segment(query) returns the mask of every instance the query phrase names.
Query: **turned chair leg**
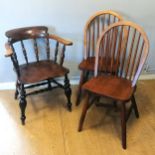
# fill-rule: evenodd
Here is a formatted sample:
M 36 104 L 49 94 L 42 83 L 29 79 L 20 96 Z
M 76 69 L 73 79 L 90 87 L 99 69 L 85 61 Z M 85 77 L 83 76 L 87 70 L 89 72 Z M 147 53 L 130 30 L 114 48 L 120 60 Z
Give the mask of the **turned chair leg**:
M 52 89 L 51 82 L 48 78 L 47 83 L 48 81 L 48 89 L 51 90 Z
M 18 88 L 19 90 L 19 84 L 17 80 L 16 82 L 16 87 L 15 94 L 14 98 L 17 99 L 19 94 Z
M 133 106 L 136 117 L 139 118 L 139 114 L 136 102 L 134 95 L 133 95 L 131 99 Z
M 65 94 L 67 98 L 67 107 L 70 112 L 72 109 L 71 96 L 72 90 L 71 92 L 70 84 L 67 74 L 65 76 L 64 82 L 64 86 Z
M 25 121 L 26 117 L 25 114 L 25 110 L 27 105 L 26 96 L 24 88 L 24 86 L 22 83 L 19 88 L 20 98 L 19 106 L 21 111 L 21 119 L 20 117 L 22 125 L 25 125 Z
M 89 95 L 87 92 L 86 96 L 86 100 L 84 104 L 82 112 L 79 123 L 78 131 L 82 131 L 82 129 L 84 121 L 87 111 L 89 107 Z
M 122 145 L 123 149 L 126 149 L 126 106 L 125 105 L 127 104 L 123 103 L 122 102 L 121 109 L 121 126 L 122 130 L 121 128 L 122 136 Z
M 80 80 L 78 88 L 76 101 L 76 105 L 77 107 L 80 103 L 80 101 L 82 93 L 82 85 L 85 84 L 83 83 L 87 81 L 89 73 L 89 71 L 81 71 Z

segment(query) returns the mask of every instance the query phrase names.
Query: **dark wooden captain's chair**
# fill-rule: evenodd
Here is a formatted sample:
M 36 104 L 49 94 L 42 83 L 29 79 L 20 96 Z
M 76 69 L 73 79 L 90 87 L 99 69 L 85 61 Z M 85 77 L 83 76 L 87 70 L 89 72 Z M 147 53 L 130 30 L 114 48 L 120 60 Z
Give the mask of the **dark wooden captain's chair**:
M 63 67 L 63 64 L 65 56 L 65 52 L 66 46 L 72 45 L 72 42 L 61 38 L 55 35 L 48 34 L 48 28 L 44 26 L 36 26 L 34 27 L 27 27 L 10 30 L 4 34 L 8 37 L 8 41 L 5 45 L 7 51 L 6 52 L 5 56 L 11 58 L 17 77 L 16 85 L 15 98 L 16 100 L 19 96 L 20 101 L 19 104 L 21 112 L 21 121 L 24 126 L 26 120 L 25 111 L 27 105 L 26 96 L 36 93 L 42 92 L 47 90 L 51 90 L 58 87 L 63 88 L 67 99 L 67 107 L 70 112 L 72 107 L 71 98 L 71 92 L 70 83 L 68 77 L 69 69 Z M 31 88 L 42 85 L 47 85 L 46 89 L 42 89 L 28 93 L 26 93 L 26 88 Z M 55 78 L 64 77 L 64 84 L 62 84 Z M 54 84 L 55 85 L 51 85 L 51 83 Z
M 96 50 L 95 71 L 95 76 L 85 83 L 82 87 L 86 92 L 86 101 L 84 105 L 79 124 L 79 131 L 82 131 L 83 124 L 86 114 L 88 110 L 95 101 L 99 101 L 99 98 L 102 97 L 109 98 L 120 103 L 121 107 L 121 118 L 122 140 L 122 147 L 126 150 L 126 124 L 132 110 L 134 111 L 137 118 L 139 117 L 138 109 L 134 95 L 136 90 L 136 84 L 139 76 L 142 70 L 142 68 L 146 60 L 149 50 L 149 42 L 146 34 L 140 26 L 131 22 L 127 21 L 122 21 L 113 24 L 106 29 L 101 35 L 98 41 Z M 132 101 L 128 112 L 126 109 L 126 106 L 129 101 Z M 100 68 L 104 68 L 104 72 L 100 72 Z M 117 72 L 115 72 L 115 66 L 117 66 Z M 126 31 L 123 31 L 124 29 L 128 31 L 126 35 Z M 111 58 L 109 63 L 109 57 Z M 108 47 L 108 53 L 107 49 Z

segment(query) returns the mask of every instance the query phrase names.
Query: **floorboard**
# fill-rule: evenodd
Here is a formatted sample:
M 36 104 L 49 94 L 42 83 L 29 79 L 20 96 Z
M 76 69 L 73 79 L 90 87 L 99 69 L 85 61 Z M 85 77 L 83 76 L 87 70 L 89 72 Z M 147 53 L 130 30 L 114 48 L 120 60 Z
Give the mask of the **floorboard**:
M 85 120 L 83 130 L 80 132 L 77 131 L 79 118 L 80 116 L 84 100 L 84 98 L 78 107 L 74 106 L 76 96 L 77 86 L 72 86 L 73 94 L 72 96 L 73 108 L 72 112 L 68 112 L 65 106 L 66 99 L 62 90 L 58 89 L 51 92 L 46 92 L 38 95 L 34 95 L 27 97 L 27 103 L 26 115 L 27 117 L 25 126 L 20 125 L 18 100 L 14 100 L 14 91 L 10 90 L 4 91 L 0 91 L 0 155 L 123 155 L 150 155 L 155 154 L 155 84 L 155 80 L 150 80 L 146 81 L 139 81 L 138 84 L 136 95 L 135 95 L 140 115 L 140 119 L 136 119 L 134 114 L 132 113 L 127 125 L 127 150 L 123 150 L 121 146 L 120 121 L 119 117 L 120 115 L 118 107 L 118 112 L 112 109 L 101 107 L 92 106 L 89 110 Z

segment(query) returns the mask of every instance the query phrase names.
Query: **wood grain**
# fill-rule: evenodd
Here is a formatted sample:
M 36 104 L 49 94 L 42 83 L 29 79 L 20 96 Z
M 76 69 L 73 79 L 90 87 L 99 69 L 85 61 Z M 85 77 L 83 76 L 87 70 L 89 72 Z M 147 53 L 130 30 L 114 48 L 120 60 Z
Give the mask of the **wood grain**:
M 79 117 L 81 112 L 82 104 L 77 107 L 73 107 L 73 113 L 68 113 L 64 108 L 65 99 L 60 89 L 51 93 L 50 91 L 36 96 L 29 96 L 27 99 L 29 103 L 27 110 L 27 123 L 24 127 L 20 125 L 20 121 L 18 119 L 18 101 L 13 99 L 14 91 L 6 90 L 8 91 L 0 91 L 0 140 L 0 154 L 7 155 L 78 155 L 104 155 L 108 154 L 121 155 L 148 155 L 155 154 L 155 148 L 154 144 L 155 140 L 155 119 L 154 121 L 155 113 L 155 98 L 154 94 L 155 90 L 155 80 L 149 81 L 139 81 L 136 93 L 136 97 L 141 119 L 136 120 L 133 112 L 128 122 L 128 149 L 124 151 L 120 146 L 120 125 L 119 112 L 114 112 L 113 109 L 103 108 L 97 108 L 96 106 L 92 106 L 88 112 L 83 132 L 77 132 Z M 72 87 L 73 92 L 72 101 L 75 101 L 77 87 Z M 56 98 L 55 96 L 60 96 Z M 107 102 L 111 101 L 105 100 Z

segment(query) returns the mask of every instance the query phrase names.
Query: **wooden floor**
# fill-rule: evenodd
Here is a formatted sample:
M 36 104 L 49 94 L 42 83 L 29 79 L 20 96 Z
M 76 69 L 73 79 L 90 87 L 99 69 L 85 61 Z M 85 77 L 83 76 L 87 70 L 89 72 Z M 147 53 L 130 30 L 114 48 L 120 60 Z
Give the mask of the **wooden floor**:
M 121 146 L 119 110 L 117 112 L 112 109 L 100 107 L 92 106 L 87 115 L 84 125 L 84 130 L 81 132 L 77 132 L 78 123 L 83 103 L 77 107 L 73 106 L 73 112 L 68 112 L 65 108 L 65 104 L 66 100 L 62 90 L 58 89 L 52 92 L 48 92 L 37 95 L 32 95 L 27 98 L 28 104 L 26 112 L 27 118 L 25 126 L 21 126 L 19 118 L 19 112 L 18 101 L 13 99 L 14 91 L 0 91 L 0 155 L 123 155 L 151 155 L 155 154 L 155 81 L 140 81 L 138 84 L 138 88 L 136 93 L 136 97 L 140 115 L 140 119 L 136 119 L 133 113 L 129 119 L 127 126 L 127 150 L 123 150 Z M 74 103 L 76 94 L 77 87 L 73 87 L 72 103 Z

